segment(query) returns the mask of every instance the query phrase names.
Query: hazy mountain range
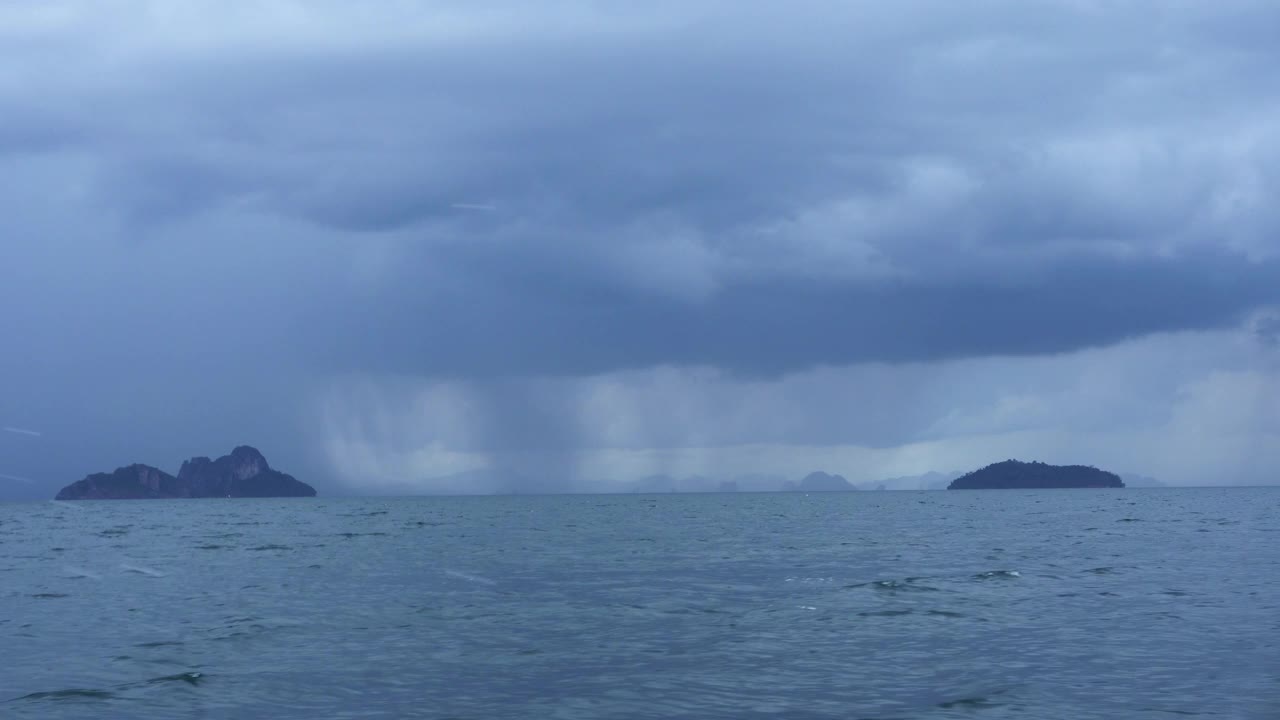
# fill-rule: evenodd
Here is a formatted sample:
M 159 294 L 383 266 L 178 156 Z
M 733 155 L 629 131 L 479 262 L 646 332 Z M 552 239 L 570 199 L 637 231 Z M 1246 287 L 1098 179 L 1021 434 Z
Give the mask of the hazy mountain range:
M 810 492 L 894 490 L 940 490 L 961 473 L 930 472 L 921 475 L 893 477 L 871 481 L 853 482 L 838 474 L 816 471 L 797 478 L 762 473 L 725 476 L 694 475 L 678 477 L 667 474 L 654 474 L 623 481 L 582 482 L 571 488 L 573 492 L 602 493 L 698 493 L 721 492 L 772 492 L 787 491 Z M 518 472 L 483 469 L 463 472 L 431 479 L 430 485 L 440 494 L 522 494 L 544 492 L 552 483 Z
M 853 482 L 841 475 L 820 471 L 814 471 L 794 479 L 782 475 L 761 473 L 726 476 L 692 475 L 681 477 L 665 474 L 654 474 L 623 481 L 582 482 L 572 487 L 572 492 L 595 493 L 697 493 L 728 492 L 796 492 L 945 490 L 950 482 L 964 473 L 956 471 L 948 472 L 932 471 L 918 475 L 899 476 L 867 481 Z M 549 487 L 562 485 L 517 472 L 482 469 L 433 478 L 430 484 L 438 494 L 524 494 L 545 492 Z M 1150 477 L 1131 473 L 1121 473 L 1127 487 L 1167 487 L 1165 483 Z

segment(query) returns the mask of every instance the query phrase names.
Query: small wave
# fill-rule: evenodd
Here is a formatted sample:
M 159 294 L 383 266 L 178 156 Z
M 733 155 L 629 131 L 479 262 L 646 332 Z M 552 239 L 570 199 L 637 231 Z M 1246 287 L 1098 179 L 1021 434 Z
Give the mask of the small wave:
M 249 549 L 255 551 L 282 550 L 293 550 L 291 546 L 276 544 L 266 544 L 268 545 L 257 546 Z
M 29 596 L 33 598 L 46 599 L 62 598 L 69 597 L 69 595 L 64 593 L 36 593 Z
M 978 573 L 972 576 L 975 579 L 981 580 L 1000 579 L 1007 579 L 1020 578 L 1021 574 L 1015 570 L 996 570 Z
M 870 611 L 859 612 L 858 615 L 862 617 L 894 617 L 910 615 L 915 612 L 910 609 L 894 609 L 892 610 Z
M 127 572 L 140 574 L 152 577 L 165 577 L 164 573 L 156 570 L 131 564 L 122 564 L 118 567 Z
M 101 580 L 100 576 L 94 573 L 74 567 L 65 567 L 64 572 L 66 573 L 65 577 L 72 579 L 86 579 Z
M 41 700 L 62 701 L 95 700 L 108 699 L 115 697 L 114 693 L 105 690 L 93 689 L 74 688 L 61 690 L 31 693 L 11 700 L 10 702 L 31 701 Z
M 660 612 L 664 614 L 675 615 L 694 615 L 698 614 L 721 615 L 732 614 L 728 611 L 707 607 L 683 607 L 661 610 Z M 626 608 L 646 610 L 649 608 L 637 605 L 626 605 Z
M 118 697 L 114 691 L 100 689 L 73 688 L 61 690 L 31 693 L 11 700 L 8 702 L 35 701 L 53 701 L 70 702 L 92 700 L 108 700 Z M 152 678 L 139 682 L 126 683 L 113 687 L 117 690 L 147 685 L 175 682 L 180 682 L 192 685 L 198 685 L 205 677 L 203 673 L 192 671 Z
M 879 591 L 894 592 L 938 592 L 939 588 L 921 584 L 917 582 L 926 578 L 908 578 L 901 580 L 878 580 L 867 583 L 862 583 L 845 586 L 846 589 L 867 588 Z
M 148 684 L 154 684 L 170 682 L 183 682 L 192 685 L 198 685 L 205 677 L 203 673 L 197 672 L 185 672 L 181 673 L 153 678 L 145 681 Z
M 990 698 L 982 696 L 971 696 L 938 703 L 937 707 L 944 709 L 967 708 L 982 708 L 998 706 L 998 703 L 992 702 Z
M 497 586 L 497 582 L 488 578 L 483 577 L 455 570 L 445 569 L 443 574 L 453 577 L 489 586 Z
M 256 623 L 264 619 L 257 616 L 241 616 L 239 617 L 233 617 L 226 620 L 227 624 L 234 625 L 248 623 Z

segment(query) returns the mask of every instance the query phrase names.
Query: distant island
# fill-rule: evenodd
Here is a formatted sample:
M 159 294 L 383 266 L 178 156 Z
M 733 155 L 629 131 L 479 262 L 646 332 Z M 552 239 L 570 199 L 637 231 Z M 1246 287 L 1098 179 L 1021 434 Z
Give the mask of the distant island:
M 784 490 L 788 491 L 815 492 L 829 492 L 852 491 L 858 489 L 840 474 L 830 474 L 820 471 L 815 471 L 804 477 L 797 483 L 788 482 L 784 484 Z
M 315 489 L 291 476 L 270 468 L 264 456 L 254 447 L 240 446 L 227 455 L 214 460 L 204 457 L 196 457 L 183 463 L 176 477 L 148 465 L 136 464 L 120 468 L 110 473 L 95 473 L 65 487 L 57 493 L 55 500 L 139 499 L 310 497 L 317 495 Z
M 1118 475 L 1089 466 L 1056 466 L 1038 462 L 1022 462 L 1015 460 L 1006 460 L 963 475 L 950 483 L 948 490 L 977 489 L 1042 489 L 1065 488 L 1124 488 L 1125 484 Z

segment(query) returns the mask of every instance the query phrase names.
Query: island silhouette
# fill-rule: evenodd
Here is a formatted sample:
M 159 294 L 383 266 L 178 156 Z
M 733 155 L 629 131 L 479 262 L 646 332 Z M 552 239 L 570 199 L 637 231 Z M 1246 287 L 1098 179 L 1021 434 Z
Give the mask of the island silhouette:
M 992 464 L 961 476 L 950 483 L 948 490 L 979 489 L 1042 489 L 1065 488 L 1124 488 L 1125 484 L 1118 475 L 1089 466 L 1074 465 L 1057 466 L 1039 462 L 1022 462 L 1012 459 Z
M 135 464 L 120 468 L 113 472 L 92 474 L 65 487 L 57 493 L 55 500 L 222 498 L 314 497 L 317 493 L 313 487 L 270 467 L 262 453 L 250 446 L 238 446 L 231 453 L 215 460 L 205 457 L 195 457 L 183 463 L 176 477 L 149 465 Z

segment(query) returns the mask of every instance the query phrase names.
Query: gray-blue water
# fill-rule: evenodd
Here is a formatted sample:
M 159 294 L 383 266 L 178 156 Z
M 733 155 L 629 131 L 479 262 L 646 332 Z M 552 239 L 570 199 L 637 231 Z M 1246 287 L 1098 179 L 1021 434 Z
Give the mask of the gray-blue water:
M 7 718 L 998 718 L 1280 718 L 1280 488 L 888 493 L 93 502 L 0 505 L 0 717 Z

